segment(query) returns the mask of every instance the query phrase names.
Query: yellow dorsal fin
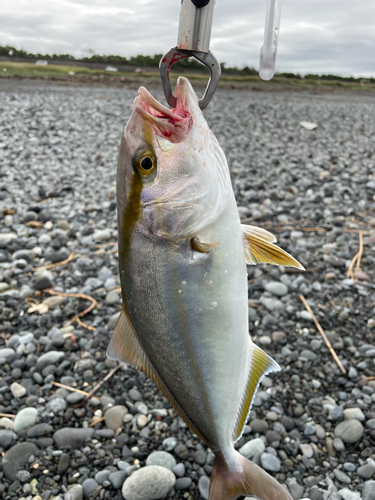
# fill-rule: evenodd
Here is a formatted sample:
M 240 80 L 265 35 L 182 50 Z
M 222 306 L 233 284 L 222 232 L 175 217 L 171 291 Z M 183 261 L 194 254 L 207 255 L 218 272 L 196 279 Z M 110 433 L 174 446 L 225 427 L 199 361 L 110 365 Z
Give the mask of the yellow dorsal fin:
M 254 346 L 247 385 L 244 394 L 241 407 L 240 407 L 233 435 L 234 442 L 236 441 L 241 437 L 243 429 L 248 417 L 256 391 L 263 377 L 271 372 L 280 371 L 280 366 L 268 355 L 262 350 L 254 344 Z
M 162 380 L 146 354 L 136 332 L 132 321 L 127 312 L 123 308 L 118 319 L 107 350 L 107 357 L 122 362 L 127 362 L 140 369 L 155 383 L 188 426 L 204 441 L 207 442 L 205 438 L 192 423 L 170 392 Z
M 241 224 L 243 230 L 245 234 L 256 236 L 262 239 L 271 243 L 275 243 L 278 239 L 272 234 L 266 230 L 265 229 L 250 225 Z
M 304 268 L 300 263 L 284 250 L 273 244 L 269 241 L 272 241 L 269 236 L 266 239 L 260 235 L 264 231 L 269 234 L 267 235 L 273 236 L 264 230 L 263 229 L 259 233 L 259 227 L 257 233 L 251 229 L 253 226 L 246 226 L 242 225 L 243 231 L 243 237 L 246 262 L 249 265 L 254 265 L 262 263 L 267 263 L 275 265 L 280 265 L 298 268 L 304 270 Z

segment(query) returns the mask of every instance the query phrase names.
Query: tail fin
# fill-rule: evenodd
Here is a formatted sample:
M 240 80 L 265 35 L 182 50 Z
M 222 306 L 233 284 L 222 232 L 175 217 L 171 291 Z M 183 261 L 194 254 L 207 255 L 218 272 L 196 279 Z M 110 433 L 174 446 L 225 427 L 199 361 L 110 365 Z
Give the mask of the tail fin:
M 221 452 L 215 458 L 211 477 L 209 495 L 209 500 L 233 500 L 242 495 L 247 496 L 254 496 L 262 500 L 292 500 L 292 498 L 286 489 L 282 486 L 272 477 L 262 469 L 235 451 L 233 456 L 233 460 L 230 466 Z

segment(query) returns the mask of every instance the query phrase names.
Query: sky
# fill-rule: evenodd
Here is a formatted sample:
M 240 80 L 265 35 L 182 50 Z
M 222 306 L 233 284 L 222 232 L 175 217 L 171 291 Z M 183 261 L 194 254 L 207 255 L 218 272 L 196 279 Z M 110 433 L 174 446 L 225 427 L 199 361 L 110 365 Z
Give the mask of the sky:
M 99 54 L 115 54 L 125 56 L 145 54 L 165 53 L 176 45 L 180 7 L 180 0 L 1 0 L 0 45 L 10 45 L 33 52 L 46 53 L 68 53 L 78 56 L 88 53 L 89 49 Z M 360 76 L 375 76 L 375 2 L 371 0 L 284 0 L 282 8 L 276 70 L 280 72 L 311 73 L 325 73 Z M 263 40 L 266 9 L 266 0 L 216 0 L 211 43 L 211 50 L 220 62 L 224 62 L 229 66 L 248 66 L 259 67 L 259 55 Z

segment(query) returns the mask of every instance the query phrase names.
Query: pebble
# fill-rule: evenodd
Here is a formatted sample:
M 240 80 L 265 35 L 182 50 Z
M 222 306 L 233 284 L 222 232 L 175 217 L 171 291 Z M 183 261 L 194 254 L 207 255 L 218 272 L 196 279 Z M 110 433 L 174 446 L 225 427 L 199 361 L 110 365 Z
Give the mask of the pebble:
M 47 404 L 47 409 L 51 411 L 56 415 L 63 412 L 67 407 L 67 403 L 65 399 L 58 397 L 53 397 Z
M 123 421 L 124 417 L 128 414 L 128 410 L 126 406 L 122 405 L 117 405 L 107 409 L 105 413 L 105 423 L 108 428 L 115 431 L 122 426 Z
M 274 455 L 271 453 L 262 453 L 260 459 L 262 467 L 267 471 L 274 472 L 279 472 L 281 468 L 281 463 L 278 457 Z
M 22 442 L 15 445 L 6 452 L 3 458 L 2 465 L 4 474 L 6 478 L 12 480 L 12 481 L 16 480 L 16 474 L 19 468 L 26 463 L 31 455 L 36 455 L 38 451 L 38 447 L 34 444 L 29 442 Z
M 357 475 L 362 478 L 365 479 L 370 479 L 374 476 L 375 472 L 375 462 L 372 458 L 368 458 L 366 463 L 359 467 L 358 467 L 357 471 Z
M 122 495 L 127 500 L 153 500 L 165 497 L 170 490 L 175 485 L 176 479 L 173 473 L 169 469 L 156 465 L 149 465 L 151 466 L 146 466 L 134 472 L 126 479 L 122 487 Z
M 66 448 L 70 448 L 77 449 L 81 447 L 87 439 L 91 438 L 94 432 L 94 428 L 75 428 L 65 427 L 60 429 L 59 429 L 53 434 L 53 438 L 56 446 L 59 449 Z
M 83 498 L 83 488 L 81 484 L 75 484 L 70 487 L 70 488 L 67 493 L 64 494 L 64 500 L 82 500 Z
M 172 437 L 165 438 L 162 443 L 163 448 L 167 451 L 173 451 L 177 444 L 177 440 L 175 437 L 171 436 Z
M 342 500 L 365 500 L 361 498 L 361 497 L 360 493 L 350 490 L 347 488 L 343 488 L 338 491 L 338 492 L 341 497 Z
M 343 410 L 345 420 L 355 419 L 361 421 L 359 422 L 363 422 L 365 420 L 365 416 L 363 412 L 360 408 L 348 408 Z
M 176 491 L 185 490 L 187 489 L 191 486 L 192 482 L 191 478 L 187 477 L 181 477 L 177 479 L 174 487 Z
M 351 482 L 351 481 L 350 477 L 341 470 L 339 469 L 334 469 L 333 472 L 338 481 L 345 484 L 350 484 Z
M 288 293 L 288 289 L 287 285 L 281 282 L 272 281 L 272 282 L 267 283 L 264 287 L 266 291 L 270 292 L 272 294 L 280 297 L 285 295 Z
M 170 453 L 166 452 L 154 451 L 147 457 L 146 461 L 146 465 L 149 466 L 160 466 L 168 469 L 172 471 L 176 464 L 177 463 L 175 458 Z
M 362 493 L 362 500 L 374 500 L 375 498 L 375 481 L 373 480 L 369 481 L 366 481 L 363 486 Z
M 11 390 L 14 397 L 17 398 L 23 398 L 26 394 L 27 391 L 26 390 L 22 385 L 17 382 L 13 382 L 13 384 L 11 384 L 10 389 Z
M 173 467 L 172 472 L 178 477 L 183 477 L 185 474 L 186 468 L 185 470 L 185 465 L 182 463 L 178 463 Z
M 256 438 L 251 440 L 246 443 L 239 449 L 239 453 L 246 457 L 246 458 L 251 459 L 256 455 L 260 453 L 264 452 L 265 448 L 266 448 L 264 442 L 261 438 Z
M 208 500 L 209 498 L 209 489 L 210 479 L 206 476 L 202 476 L 199 478 L 198 485 L 199 491 L 201 496 L 204 500 Z
M 108 478 L 113 488 L 117 490 L 121 488 L 128 474 L 127 470 L 122 470 L 111 473 Z
M 24 408 L 18 412 L 14 420 L 13 425 L 14 430 L 17 434 L 24 429 L 34 425 L 38 418 L 38 410 L 34 408 Z
M 341 438 L 344 443 L 352 444 L 358 441 L 362 438 L 364 430 L 363 426 L 358 420 L 354 419 L 350 419 L 340 423 L 336 426 L 334 432 L 336 437 Z
M 83 496 L 83 498 L 88 498 L 94 491 L 99 485 L 98 484 L 93 478 L 89 478 L 85 480 L 84 480 L 82 484 Z

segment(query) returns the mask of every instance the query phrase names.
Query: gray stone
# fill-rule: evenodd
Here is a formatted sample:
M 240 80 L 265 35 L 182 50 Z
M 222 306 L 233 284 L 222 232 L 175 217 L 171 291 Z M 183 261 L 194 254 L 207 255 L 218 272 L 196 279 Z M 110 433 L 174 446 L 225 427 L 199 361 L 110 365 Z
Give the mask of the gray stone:
M 141 401 L 142 399 L 142 395 L 136 388 L 132 388 L 128 393 L 129 397 L 133 400 L 131 401 Z
M 361 500 L 361 497 L 360 493 L 352 491 L 347 488 L 343 488 L 338 492 L 342 499 L 343 500 Z
M 335 476 L 338 480 L 339 481 L 345 484 L 350 484 L 351 482 L 351 480 L 349 476 L 341 470 L 339 469 L 334 469 L 333 472 Z
M 168 469 L 172 471 L 173 469 L 176 465 L 176 459 L 169 453 L 165 451 L 154 451 L 147 457 L 146 461 L 146 465 L 149 466 L 160 466 Z
M 79 403 L 84 400 L 85 396 L 84 394 L 76 392 L 70 392 L 66 397 L 66 402 L 70 405 L 75 405 Z
M 120 489 L 128 475 L 128 474 L 127 470 L 119 470 L 121 471 L 117 471 L 110 474 L 109 479 L 110 483 L 111 483 L 113 488 L 116 489 Z
M 185 473 L 185 466 L 183 463 L 179 463 L 173 467 L 172 472 L 178 477 L 183 477 Z
M 281 300 L 268 297 L 261 296 L 260 299 L 261 304 L 265 307 L 270 311 L 278 310 L 281 309 L 285 308 L 285 305 Z
M 36 423 L 38 416 L 38 410 L 34 408 L 27 407 L 19 411 L 16 416 L 14 420 L 14 430 L 17 434 L 24 429 L 33 425 Z
M 165 450 L 169 452 L 169 451 L 173 451 L 177 444 L 177 439 L 174 437 L 168 437 L 163 440 L 162 445 Z
M 205 500 L 208 500 L 209 498 L 209 489 L 210 479 L 206 476 L 201 476 L 198 481 L 198 486 L 201 497 Z
M 120 296 L 118 292 L 114 290 L 112 290 L 108 292 L 105 299 L 106 304 L 111 305 L 115 304 L 119 304 L 121 301 Z
M 312 351 L 308 349 L 304 349 L 300 354 L 300 356 L 298 357 L 306 359 L 310 361 L 314 361 L 316 360 L 318 356 Z
M 38 452 L 38 448 L 35 444 L 28 442 L 23 442 L 15 445 L 6 452 L 3 458 L 3 471 L 6 477 L 14 482 L 16 479 L 16 474 L 19 468 L 26 463 L 31 455 L 35 456 Z
M 336 451 L 341 452 L 345 450 L 345 445 L 341 438 L 335 438 L 333 441 L 333 447 L 334 447 Z
M 70 464 L 70 455 L 67 453 L 62 453 L 59 458 L 58 466 L 57 470 L 58 474 L 63 474 L 69 468 Z
M 344 443 L 351 444 L 356 442 L 361 439 L 363 435 L 364 429 L 362 425 L 359 421 L 355 419 L 347 420 L 342 422 L 337 425 L 334 431 L 335 436 L 341 438 Z
M 154 500 L 164 498 L 174 485 L 176 481 L 174 474 L 170 470 L 160 466 L 154 465 L 150 465 L 142 468 L 134 472 L 125 481 L 122 488 L 122 495 L 127 500 Z
M 44 354 L 39 357 L 36 363 L 36 369 L 40 372 L 48 365 L 53 364 L 51 365 L 55 365 L 58 364 L 60 360 L 64 357 L 64 352 L 58 351 L 48 351 L 48 352 Z
M 356 465 L 350 462 L 345 462 L 343 465 L 344 469 L 349 472 L 354 472 L 356 469 Z
M 303 487 L 298 483 L 297 482 L 295 478 L 292 478 L 288 484 L 288 488 L 293 499 L 294 500 L 299 500 L 302 498 L 303 494 Z
M 259 419 L 253 419 L 249 424 L 251 428 L 254 433 L 265 433 L 268 429 L 268 425 L 266 421 Z
M 27 435 L 29 438 L 33 438 L 45 436 L 49 434 L 53 431 L 53 427 L 50 425 L 46 423 L 39 423 L 28 429 Z
M 107 481 L 111 473 L 111 471 L 105 469 L 100 471 L 95 474 L 95 480 L 96 480 L 98 484 L 102 484 L 106 479 Z
M 266 471 L 275 472 L 279 472 L 281 467 L 281 464 L 279 458 L 271 453 L 262 453 L 261 458 L 260 456 L 261 465 Z
M 200 465 L 204 465 L 206 461 L 206 454 L 203 450 L 199 450 L 195 452 L 194 457 L 194 461 Z
M 369 481 L 366 481 L 363 486 L 362 493 L 362 500 L 374 500 L 375 498 L 375 481 L 373 480 Z
M 119 405 L 108 408 L 105 413 L 105 423 L 108 428 L 116 431 L 120 427 L 121 427 L 123 422 L 123 418 L 128 414 L 128 408 L 122 405 Z
M 364 464 L 357 469 L 357 475 L 363 479 L 370 479 L 374 476 L 375 470 L 375 462 L 372 458 L 368 458 L 366 464 Z
M 192 481 L 191 478 L 187 477 L 181 477 L 177 479 L 174 487 L 176 491 L 184 490 L 188 489 L 191 485 Z
M 46 406 L 48 410 L 52 411 L 55 415 L 57 415 L 62 412 L 67 408 L 67 402 L 63 399 L 59 397 L 54 397 L 48 402 Z
M 265 290 L 276 296 L 280 296 L 280 297 L 285 295 L 288 293 L 288 289 L 287 285 L 281 282 L 273 281 L 268 283 L 264 286 Z
M 311 458 L 313 455 L 313 449 L 311 445 L 307 444 L 300 444 L 300 449 L 303 455 L 307 457 L 307 458 Z
M 0 359 L 6 359 L 10 356 L 15 354 L 15 352 L 13 348 L 5 347 L 7 348 L 1 348 L 0 351 Z
M 345 420 L 355 419 L 361 421 L 361 422 L 365 420 L 365 416 L 363 412 L 360 408 L 348 408 L 343 410 Z
M 0 447 L 1 447 L 6 450 L 7 449 L 14 444 L 15 438 L 17 437 L 13 430 L 9 429 L 0 429 Z
M 98 484 L 93 478 L 89 478 L 82 482 L 83 496 L 84 498 L 88 498 L 94 491 L 99 485 Z
M 66 427 L 56 431 L 53 436 L 54 441 L 57 449 L 66 448 L 71 448 L 76 449 L 80 448 L 84 444 L 87 439 L 91 438 L 94 432 L 94 429 L 90 427 L 88 428 L 74 428 Z
M 252 458 L 256 455 L 263 452 L 265 450 L 265 446 L 264 441 L 260 438 L 256 438 L 251 440 L 246 443 L 239 449 L 239 453 L 246 457 L 247 458 L 251 459 Z
M 82 485 L 78 484 L 74 484 L 68 491 L 68 492 L 64 494 L 64 500 L 82 500 L 83 498 L 83 490 Z
M 31 479 L 31 474 L 29 471 L 25 470 L 20 470 L 16 472 L 16 477 L 20 482 L 25 483 L 30 481 Z

